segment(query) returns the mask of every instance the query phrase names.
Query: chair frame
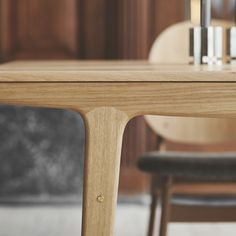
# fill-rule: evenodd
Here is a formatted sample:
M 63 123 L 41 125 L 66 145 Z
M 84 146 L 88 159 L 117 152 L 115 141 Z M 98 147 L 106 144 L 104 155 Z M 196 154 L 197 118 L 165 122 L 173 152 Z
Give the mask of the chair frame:
M 211 143 L 217 143 L 226 142 L 236 138 L 234 127 L 236 129 L 235 121 L 226 119 L 212 119 L 206 122 L 202 119 L 190 118 L 184 119 L 175 118 L 146 116 L 145 118 L 150 127 L 156 132 L 161 135 L 161 142 L 158 149 L 165 150 L 165 144 L 162 142 L 164 138 L 169 140 L 182 142 L 185 143 L 194 143 L 198 144 Z M 171 202 L 171 198 L 174 192 L 172 187 L 174 186 L 174 176 L 168 176 L 162 177 L 152 173 L 151 182 L 151 195 L 150 216 L 148 232 L 148 236 L 154 236 L 157 230 L 155 225 L 156 221 L 156 214 L 160 215 L 159 228 L 159 236 L 166 236 L 168 224 L 171 220 L 171 215 L 172 209 Z M 154 43 L 149 57 L 150 63 L 175 63 L 172 55 L 178 55 L 179 63 L 185 63 L 189 60 L 187 56 L 178 52 L 183 48 L 175 48 L 174 52 L 167 51 L 163 47 L 163 45 L 170 43 L 173 37 L 169 37 L 165 38 L 167 32 L 172 30 L 172 35 L 179 30 L 183 30 L 186 25 L 191 26 L 190 22 L 185 22 L 179 23 L 172 26 L 162 33 Z M 184 130 L 179 130 L 176 125 L 177 123 L 184 124 L 188 127 L 193 127 L 192 133 L 198 133 L 191 137 L 186 132 L 186 126 Z M 213 24 L 229 27 L 232 23 L 224 21 L 214 21 Z M 221 126 L 220 135 L 212 134 L 212 129 Z M 221 214 L 215 218 L 219 220 L 224 218 L 226 214 Z M 196 129 L 192 124 L 197 124 L 201 126 L 201 130 Z M 234 209 L 235 217 L 230 217 L 234 220 L 236 220 L 236 206 Z M 222 207 L 225 212 L 226 208 Z M 183 41 L 187 44 L 187 40 Z M 202 120 L 206 125 L 202 124 Z M 170 125 L 174 123 L 174 127 Z M 156 55 L 158 51 L 158 58 Z

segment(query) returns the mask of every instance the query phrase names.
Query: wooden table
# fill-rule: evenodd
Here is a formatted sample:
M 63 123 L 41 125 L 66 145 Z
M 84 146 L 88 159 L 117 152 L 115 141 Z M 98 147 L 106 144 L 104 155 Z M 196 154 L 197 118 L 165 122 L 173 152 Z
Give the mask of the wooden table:
M 55 108 L 70 109 L 80 112 L 84 119 L 86 127 L 86 153 L 82 236 L 113 236 L 114 217 L 117 198 L 120 158 L 123 132 L 128 121 L 136 116 L 148 114 L 161 115 L 218 117 L 236 118 L 236 66 L 219 66 L 215 67 L 180 65 L 152 65 L 145 62 L 100 62 L 56 61 L 52 62 L 44 61 L 40 62 L 14 62 L 0 66 L 0 103 L 8 104 Z

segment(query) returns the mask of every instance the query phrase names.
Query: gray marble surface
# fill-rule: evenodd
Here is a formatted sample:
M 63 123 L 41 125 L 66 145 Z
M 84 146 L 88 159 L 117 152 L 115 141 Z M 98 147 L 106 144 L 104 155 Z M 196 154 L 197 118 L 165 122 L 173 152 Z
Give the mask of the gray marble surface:
M 0 106 L 0 197 L 4 196 L 31 195 L 53 195 L 76 194 L 81 193 L 82 189 L 83 164 L 84 154 L 84 142 L 85 138 L 83 121 L 79 114 L 71 111 L 51 109 L 45 109 L 24 107 Z

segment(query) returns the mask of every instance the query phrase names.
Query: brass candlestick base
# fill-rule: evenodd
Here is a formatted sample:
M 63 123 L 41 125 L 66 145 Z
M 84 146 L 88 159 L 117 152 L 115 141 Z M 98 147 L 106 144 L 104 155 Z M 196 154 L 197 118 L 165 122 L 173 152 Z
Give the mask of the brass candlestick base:
M 227 48 L 228 62 L 234 64 L 236 64 L 236 26 L 234 26 L 227 30 Z
M 200 65 L 198 64 L 218 65 L 222 64 L 223 54 L 223 28 L 221 27 L 214 27 L 212 26 L 208 27 L 204 27 L 196 26 L 198 27 L 191 28 L 190 31 L 190 55 L 192 59 L 191 63 Z

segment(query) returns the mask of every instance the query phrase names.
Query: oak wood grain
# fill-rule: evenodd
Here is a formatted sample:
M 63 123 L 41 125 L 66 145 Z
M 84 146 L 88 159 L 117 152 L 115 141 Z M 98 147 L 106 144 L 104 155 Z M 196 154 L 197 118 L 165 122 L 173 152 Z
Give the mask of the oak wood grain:
M 25 62 L 12 62 L 4 64 L 0 66 L 0 82 L 41 82 L 46 81 L 51 82 L 111 82 L 109 81 L 118 82 L 173 82 L 171 81 L 180 82 L 196 82 L 200 81 L 205 82 L 207 81 L 212 82 L 216 81 L 219 82 L 228 82 L 226 81 L 236 82 L 236 65 L 208 66 L 199 66 L 179 64 L 167 65 L 159 65 L 146 62 L 133 61 L 127 62 L 114 61 L 112 62 L 91 62 L 67 61 L 29 62 Z
M 87 156 L 85 160 L 85 176 L 84 193 L 82 234 L 83 236 L 104 235 L 113 235 L 115 211 L 118 191 L 119 173 L 122 139 L 124 130 L 128 120 L 128 116 L 124 113 L 114 108 L 108 108 L 104 107 L 95 109 L 89 112 L 85 115 L 85 119 L 87 134 L 86 142 L 87 148 Z
M 169 83 L 158 82 L 154 83 L 79 83 L 18 83 L 0 83 L 0 102 L 6 104 L 33 106 L 54 108 L 71 109 L 79 110 L 82 114 L 99 107 L 113 107 L 126 113 L 130 119 L 136 116 L 148 114 L 155 115 L 160 115 L 204 117 L 219 117 L 236 118 L 236 83 L 230 82 L 226 83 L 208 82 L 210 83 L 201 82 L 187 83 L 183 82 Z

